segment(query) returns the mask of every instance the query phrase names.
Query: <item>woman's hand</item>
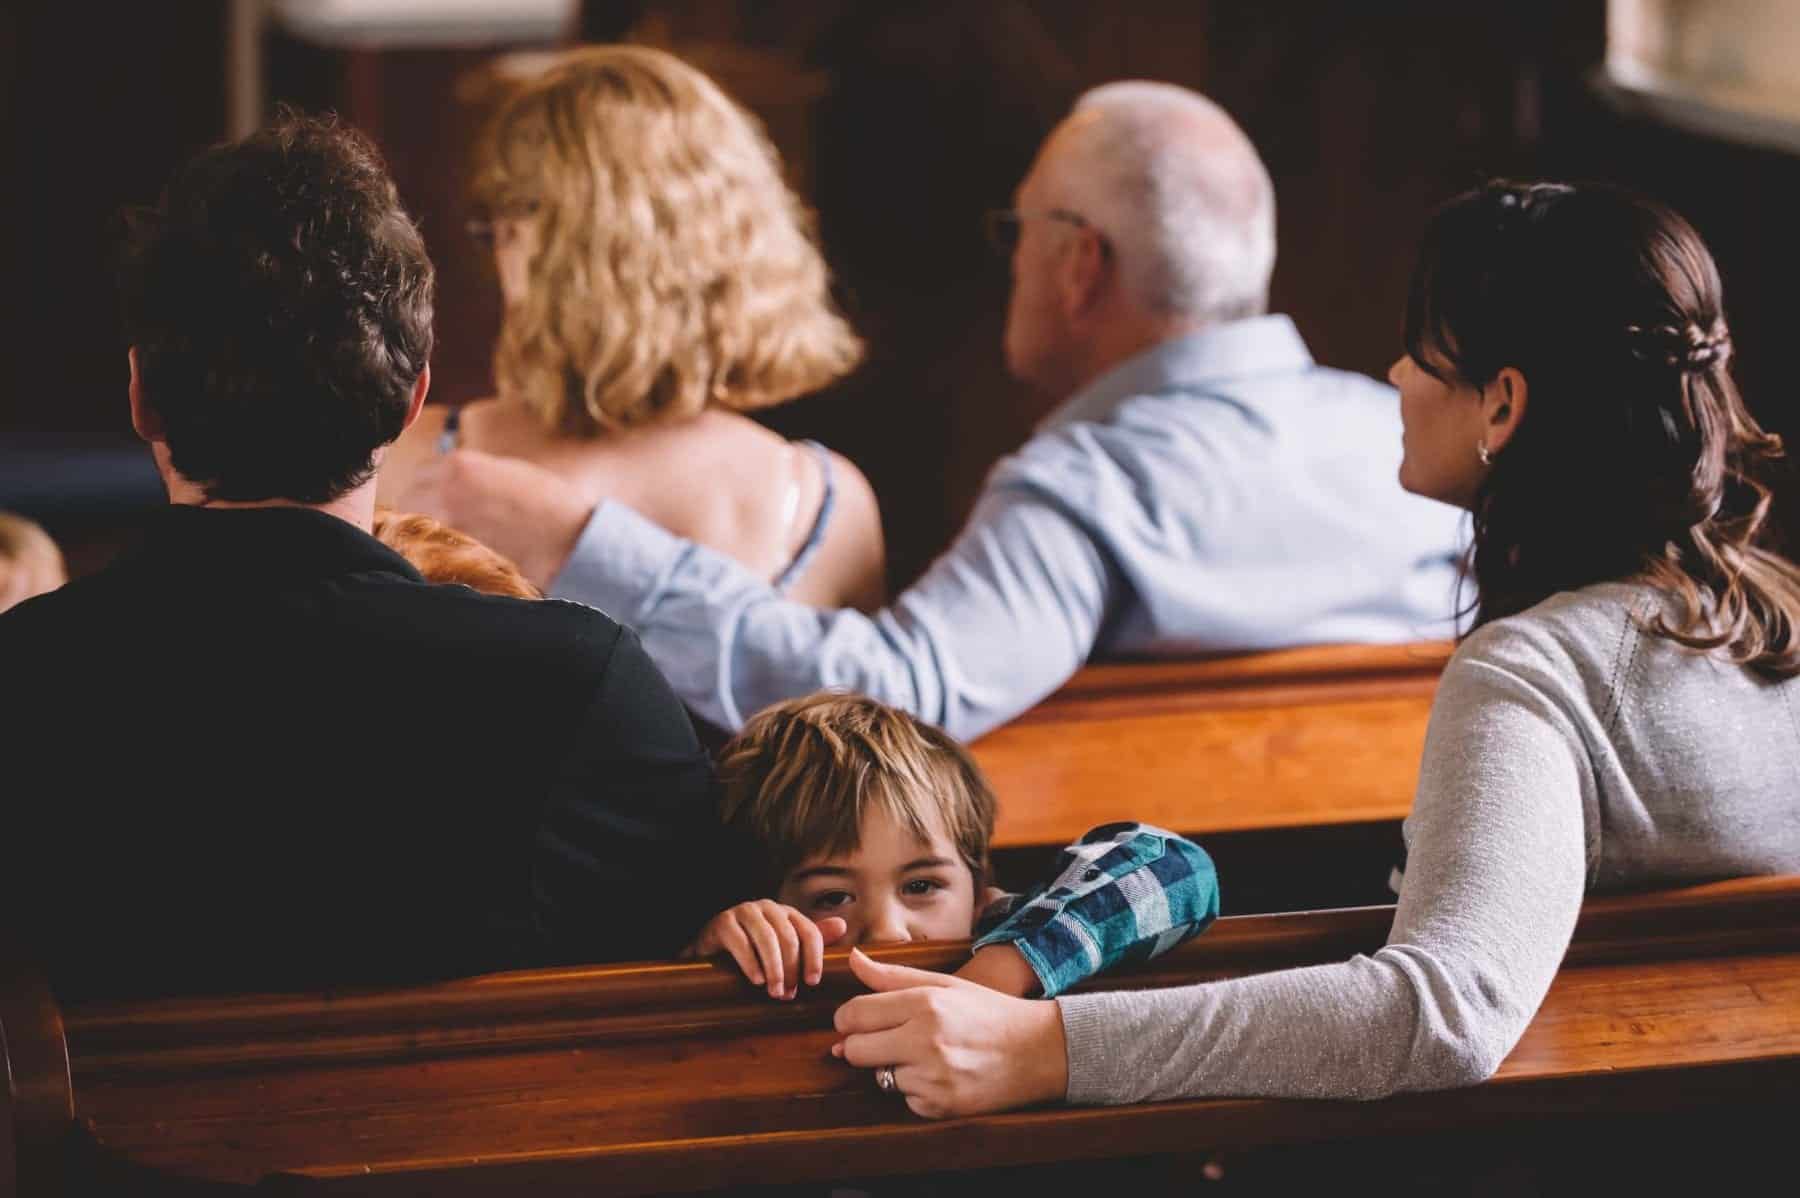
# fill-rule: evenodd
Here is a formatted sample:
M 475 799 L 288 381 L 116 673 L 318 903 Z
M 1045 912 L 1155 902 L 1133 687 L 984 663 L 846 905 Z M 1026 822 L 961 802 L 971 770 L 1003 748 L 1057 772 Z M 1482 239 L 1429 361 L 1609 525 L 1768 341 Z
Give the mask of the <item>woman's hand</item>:
M 1057 1003 L 1014 998 L 953 976 L 875 962 L 854 949 L 850 957 L 851 970 L 876 993 L 851 999 L 837 1010 L 835 1027 L 844 1038 L 831 1050 L 852 1065 L 865 1068 L 893 1066 L 895 1084 L 914 1113 L 929 1118 L 986 1113 L 1065 1098 L 1067 1089 L 1067 1052 Z
M 766 986 L 771 998 L 794 999 L 801 980 L 816 985 L 821 980 L 824 947 L 842 937 L 847 929 L 846 921 L 832 916 L 816 924 L 796 909 L 768 899 L 741 903 L 712 918 L 693 943 L 680 954 L 684 958 L 710 956 L 722 951 L 729 953 L 752 983 Z

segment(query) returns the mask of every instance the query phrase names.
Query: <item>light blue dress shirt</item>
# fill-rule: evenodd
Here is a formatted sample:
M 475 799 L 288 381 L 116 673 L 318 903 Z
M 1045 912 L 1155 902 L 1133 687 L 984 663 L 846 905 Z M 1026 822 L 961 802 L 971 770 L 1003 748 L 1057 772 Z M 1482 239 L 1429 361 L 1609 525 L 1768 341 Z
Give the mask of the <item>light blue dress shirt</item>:
M 860 691 L 970 739 L 1026 710 L 1095 656 L 1177 657 L 1325 642 L 1395 642 L 1451 634 L 1461 512 L 1402 492 L 1397 481 L 1402 432 L 1394 391 L 1363 376 L 1317 367 L 1288 317 L 1273 315 L 1217 326 L 1157 346 L 1104 373 L 1054 412 L 1019 451 L 997 463 L 963 533 L 911 588 L 874 616 L 792 603 L 731 558 L 678 538 L 619 503 L 602 502 L 583 531 L 551 594 L 595 606 L 633 629 L 691 710 L 729 730 L 769 703 L 830 687 Z

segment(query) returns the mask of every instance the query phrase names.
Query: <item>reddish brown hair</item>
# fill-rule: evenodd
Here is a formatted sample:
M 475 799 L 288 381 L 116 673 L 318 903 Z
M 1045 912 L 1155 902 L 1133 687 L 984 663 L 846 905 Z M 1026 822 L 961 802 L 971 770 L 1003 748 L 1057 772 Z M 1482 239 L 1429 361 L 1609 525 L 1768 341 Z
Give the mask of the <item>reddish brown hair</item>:
M 404 556 L 429 582 L 459 584 L 487 594 L 529 599 L 542 598 L 542 594 L 509 560 L 473 538 L 424 515 L 380 511 L 375 516 L 373 533 L 382 543 Z

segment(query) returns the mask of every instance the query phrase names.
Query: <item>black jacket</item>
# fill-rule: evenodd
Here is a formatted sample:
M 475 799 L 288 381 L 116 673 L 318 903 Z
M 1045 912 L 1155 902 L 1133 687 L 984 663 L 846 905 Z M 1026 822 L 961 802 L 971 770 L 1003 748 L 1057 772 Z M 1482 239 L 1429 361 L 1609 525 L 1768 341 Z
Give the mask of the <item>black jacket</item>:
M 489 597 L 458 586 L 430 586 L 399 556 L 337 517 L 299 509 L 207 510 L 175 506 L 159 516 L 146 544 L 107 569 L 0 617 L 0 865 L 10 921 L 66 996 L 392 982 L 537 964 L 668 955 L 738 891 L 736 857 L 721 848 L 713 772 L 679 703 L 630 631 L 580 604 Z

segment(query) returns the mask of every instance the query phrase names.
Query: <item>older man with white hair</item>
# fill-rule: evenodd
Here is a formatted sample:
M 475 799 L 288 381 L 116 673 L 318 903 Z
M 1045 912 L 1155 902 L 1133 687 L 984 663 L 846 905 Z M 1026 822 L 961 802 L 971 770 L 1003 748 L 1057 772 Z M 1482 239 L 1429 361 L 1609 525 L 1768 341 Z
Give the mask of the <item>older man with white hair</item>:
M 1401 429 L 1393 392 L 1368 378 L 1317 367 L 1288 318 L 1264 314 L 1275 244 L 1273 185 L 1249 140 L 1222 110 L 1198 94 L 1167 84 L 1124 81 L 1089 91 L 1046 141 L 1008 211 L 989 214 L 993 233 L 1011 252 L 1013 285 L 1004 338 L 1008 369 L 1059 403 L 1025 445 L 995 468 L 964 532 L 916 584 L 880 613 L 816 609 L 788 601 L 736 561 L 676 537 L 613 501 L 592 507 L 554 476 L 527 464 L 460 450 L 438 461 L 402 503 L 436 515 L 505 551 L 556 596 L 587 602 L 633 628 L 691 710 L 729 730 L 770 702 L 831 686 L 864 692 L 970 738 L 1029 708 L 1093 656 L 1178 656 L 1321 642 L 1390 642 L 1445 634 L 1454 604 L 1457 512 L 1405 494 L 1397 484 Z

